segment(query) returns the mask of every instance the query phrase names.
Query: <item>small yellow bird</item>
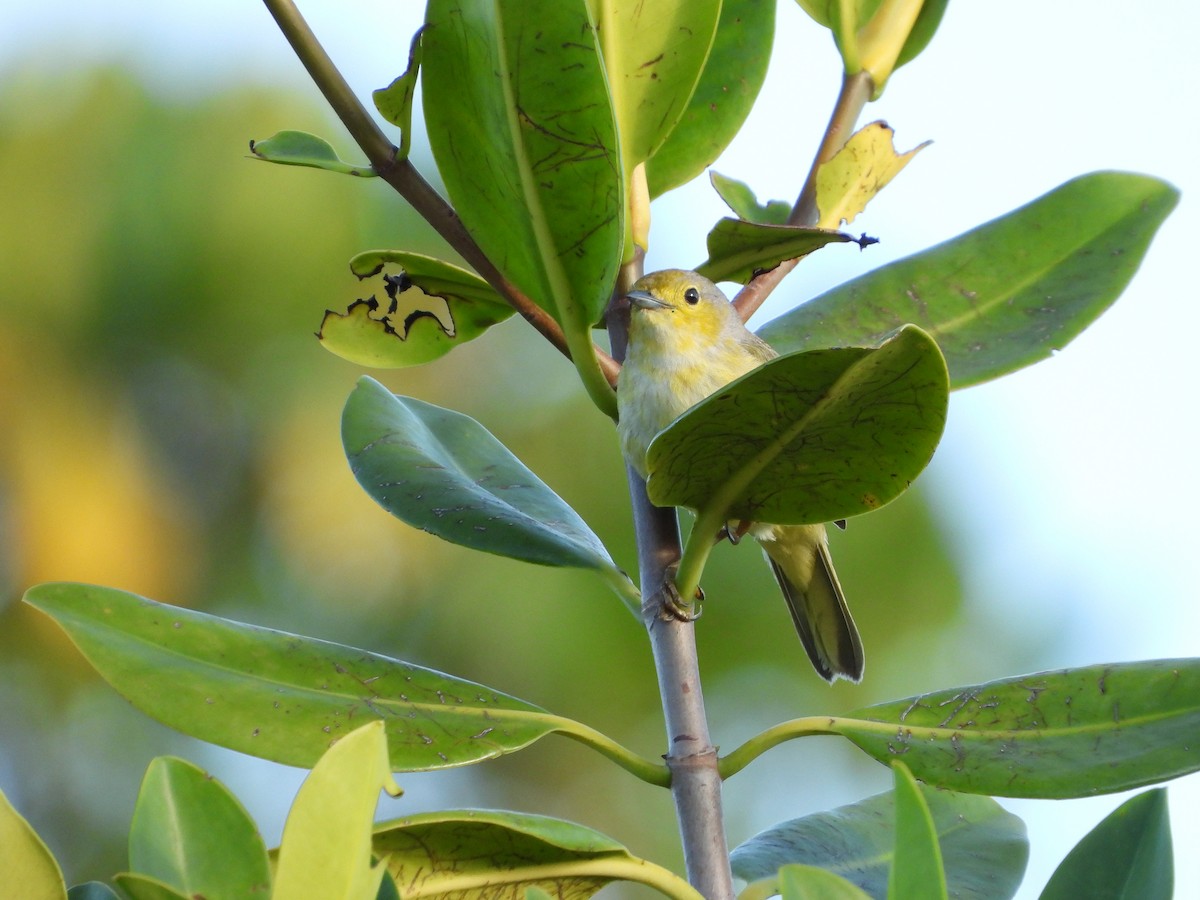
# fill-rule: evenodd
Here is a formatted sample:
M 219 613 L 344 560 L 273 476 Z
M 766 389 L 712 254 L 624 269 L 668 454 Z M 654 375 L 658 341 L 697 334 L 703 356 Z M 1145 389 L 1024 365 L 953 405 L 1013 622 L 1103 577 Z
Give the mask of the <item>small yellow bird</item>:
M 642 277 L 628 294 L 630 317 L 628 347 L 618 386 L 619 435 L 624 456 L 642 476 L 646 477 L 646 453 L 651 440 L 686 410 L 734 380 L 778 355 L 769 345 L 746 328 L 734 307 L 715 284 L 692 271 L 662 270 Z M 861 641 L 831 562 L 824 525 L 774 525 L 754 522 L 747 530 L 760 544 L 776 576 L 806 652 L 820 676 L 831 682 L 840 677 L 859 682 L 865 666 Z

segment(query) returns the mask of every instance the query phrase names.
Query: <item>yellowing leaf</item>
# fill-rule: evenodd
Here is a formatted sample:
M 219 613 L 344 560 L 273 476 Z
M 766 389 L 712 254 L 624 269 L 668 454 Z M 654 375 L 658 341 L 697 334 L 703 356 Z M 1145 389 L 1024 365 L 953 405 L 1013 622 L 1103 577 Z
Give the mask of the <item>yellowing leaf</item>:
M 50 852 L 28 823 L 9 803 L 4 794 L 0 792 L 0 878 L 9 888 L 20 886 L 20 896 L 29 900 L 66 900 L 66 888 L 60 871 Z M 13 896 L 5 893 L 5 888 L 0 884 L 0 895 Z
M 835 156 L 820 167 L 817 177 L 817 204 L 819 212 L 818 227 L 832 229 L 840 227 L 843 221 L 848 224 L 864 209 L 868 202 L 902 170 L 916 153 L 928 145 L 928 141 L 903 154 L 898 154 L 894 149 L 893 131 L 885 122 L 876 121 L 859 130 Z

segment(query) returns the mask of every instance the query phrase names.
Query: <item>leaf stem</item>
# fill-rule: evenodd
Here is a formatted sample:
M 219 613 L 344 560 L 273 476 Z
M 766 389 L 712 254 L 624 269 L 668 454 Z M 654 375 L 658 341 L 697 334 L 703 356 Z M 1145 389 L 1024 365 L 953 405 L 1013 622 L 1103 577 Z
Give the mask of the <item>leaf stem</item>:
M 554 732 L 590 747 L 636 777 L 650 784 L 661 787 L 671 787 L 671 771 L 666 765 L 643 757 L 626 748 L 611 738 L 591 727 L 572 719 L 550 715 L 544 718 L 554 725 Z
M 815 227 L 819 218 L 816 197 L 817 176 L 819 168 L 840 150 L 852 134 L 858 119 L 874 91 L 874 82 L 865 70 L 843 76 L 842 84 L 827 127 L 802 189 L 787 221 L 790 226 Z M 788 260 L 750 280 L 738 294 L 733 302 L 743 321 L 747 321 L 778 285 L 795 267 L 799 260 Z
M 720 759 L 718 766 L 721 778 L 728 779 L 739 772 L 755 759 L 776 746 L 789 740 L 805 736 L 834 734 L 838 733 L 835 727 L 839 720 L 835 717 L 825 716 L 811 716 L 792 720 L 775 725 L 750 739 L 733 751 Z
M 555 320 L 505 278 L 483 253 L 453 209 L 420 174 L 408 160 L 397 158 L 398 151 L 358 99 L 309 26 L 292 0 L 264 0 L 265 5 L 314 82 L 380 177 L 396 190 L 438 233 L 457 252 L 487 281 L 544 337 L 565 356 L 572 359 L 572 351 L 583 353 L 583 346 L 572 348 Z M 610 388 L 615 385 L 620 366 L 604 351 L 586 342 L 595 362 L 578 368 L 590 395 L 596 400 L 598 378 L 591 374 L 598 371 Z

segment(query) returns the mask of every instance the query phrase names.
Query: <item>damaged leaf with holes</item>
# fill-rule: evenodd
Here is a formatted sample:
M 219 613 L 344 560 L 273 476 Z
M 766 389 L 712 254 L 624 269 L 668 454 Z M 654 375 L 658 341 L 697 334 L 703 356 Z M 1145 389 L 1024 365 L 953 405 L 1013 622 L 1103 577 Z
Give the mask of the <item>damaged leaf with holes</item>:
M 364 252 L 351 260 L 351 271 L 361 280 L 376 279 L 383 299 L 374 294 L 351 304 L 343 314 L 327 310 L 318 335 L 324 347 L 339 356 L 357 364 L 377 368 L 397 368 L 418 365 L 437 359 L 512 315 L 514 311 L 485 281 L 465 269 L 424 255 L 402 251 L 380 250 Z

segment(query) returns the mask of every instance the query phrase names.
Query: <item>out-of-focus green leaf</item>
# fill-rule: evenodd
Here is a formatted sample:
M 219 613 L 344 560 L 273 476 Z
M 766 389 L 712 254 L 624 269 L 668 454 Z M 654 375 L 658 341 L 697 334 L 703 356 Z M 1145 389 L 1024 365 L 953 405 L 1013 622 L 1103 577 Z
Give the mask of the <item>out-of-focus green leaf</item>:
M 825 522 L 845 518 L 880 507 L 902 493 L 930 460 L 944 427 L 948 395 L 944 362 L 933 341 L 918 328 L 907 326 L 875 348 L 847 348 L 792 355 L 775 359 L 728 385 L 688 411 L 653 440 L 647 452 L 649 496 L 656 505 L 727 511 L 722 518 L 789 524 Z
M 766 878 L 788 864 L 799 863 L 836 873 L 873 897 L 885 897 L 896 847 L 896 793 L 887 792 L 841 807 L 776 825 L 743 843 L 730 855 L 735 875 L 746 880 Z M 920 793 L 930 813 L 944 863 L 945 878 L 950 894 L 962 900 L 1002 900 L 1015 894 L 1021 882 L 1029 850 L 1023 822 L 989 798 L 920 787 Z
M 397 159 L 407 159 L 411 144 L 411 125 L 412 107 L 419 69 L 422 58 L 422 35 L 425 28 L 421 28 L 415 33 L 411 43 L 407 70 L 395 79 L 385 88 L 373 91 L 372 96 L 377 109 L 386 120 L 401 129 L 401 143 L 397 155 Z
M 709 258 L 694 270 L 715 282 L 730 281 L 745 283 L 754 277 L 758 272 L 772 269 L 785 260 L 800 258 L 830 243 L 855 241 L 850 235 L 831 230 L 762 224 L 731 218 L 722 218 L 706 237 Z
M 73 886 L 67 891 L 67 900 L 122 900 L 108 885 L 101 882 L 91 881 Z
M 921 781 L 954 790 L 999 796 L 1055 799 L 1087 796 L 1126 790 L 1200 770 L 1200 660 L 1188 659 L 1102 665 L 1021 676 L 979 685 L 936 692 L 864 708 L 832 720 L 828 730 L 841 734 L 884 764 L 900 758 Z
M 257 894 L 267 895 L 271 882 L 266 850 L 254 824 L 239 802 L 215 779 L 186 760 L 162 756 L 152 761 L 145 775 L 134 812 L 129 834 L 129 860 L 131 871 L 159 880 L 187 896 L 202 896 L 209 900 L 236 900 Z
M 288 130 L 279 132 L 266 140 L 250 142 L 250 151 L 257 159 L 280 164 L 317 168 L 338 173 L 364 177 L 374 177 L 377 173 L 369 166 L 354 165 L 341 160 L 328 142 L 321 138 L 306 132 Z
M 928 45 L 940 24 L 949 0 L 923 0 L 923 5 L 915 23 L 895 63 L 897 69 L 916 58 Z
M 559 320 L 570 341 L 582 341 L 607 306 L 621 256 L 624 233 L 624 185 L 615 120 L 595 31 L 584 0 L 502 3 L 491 0 L 431 0 L 427 8 L 428 30 L 424 33 L 423 104 L 431 146 L 453 205 L 483 252 L 517 287 Z
M 0 792 L 0 876 L 0 894 L 8 887 L 19 886 L 21 900 L 62 900 L 67 897 L 67 889 L 61 872 L 50 851 L 25 819 L 13 808 L 4 794 Z M 19 895 L 11 894 L 14 899 Z
M 781 868 L 777 877 L 777 885 L 781 900 L 870 900 L 870 896 L 851 882 L 829 870 L 798 864 L 790 864 Z M 748 900 L 743 893 L 740 900 Z
M 745 183 L 723 175 L 715 171 L 710 171 L 710 182 L 721 198 L 741 219 L 758 224 L 771 225 L 785 225 L 791 210 L 791 205 L 785 201 L 773 200 L 761 205 L 752 190 Z
M 384 863 L 372 865 L 371 850 L 374 814 L 381 789 L 397 797 L 401 791 L 390 774 L 385 722 L 377 720 L 361 726 L 337 741 L 322 757 L 301 786 L 286 821 L 276 861 L 272 900 L 376 900 L 384 874 Z
M 888 900 L 947 900 L 947 886 L 938 839 L 938 831 L 930 810 L 916 781 L 901 761 L 893 761 L 895 817 L 894 822 L 894 851 L 887 893 Z
M 399 397 L 365 376 L 348 399 L 343 416 L 343 444 L 355 476 L 370 496 L 393 515 L 446 540 L 483 551 L 545 565 L 584 567 L 615 573 L 616 568 L 602 543 L 576 513 L 471 417 L 410 398 Z
M 698 82 L 685 111 L 663 144 L 655 150 L 647 163 L 646 172 L 650 195 L 656 197 L 695 178 L 720 155 L 740 129 L 754 103 L 764 80 L 772 46 L 776 5 L 774 0 L 723 0 L 714 40 Z
M 130 900 L 192 900 L 164 883 L 156 879 L 136 873 L 120 873 L 113 878 L 114 882 Z
M 374 854 L 384 859 L 397 884 L 418 886 L 421 897 L 519 897 L 524 889 L 537 888 L 565 900 L 587 898 L 613 880 L 629 880 L 651 885 L 667 896 L 697 900 L 700 896 L 681 879 L 647 861 L 634 857 L 621 845 L 597 831 L 566 821 L 522 813 L 486 810 L 460 810 L 422 814 L 379 824 L 375 829 Z
M 1076 845 L 1056 870 L 1040 896 L 1040 900 L 1073 900 L 1084 897 L 1094 900 L 1170 900 L 1174 896 L 1173 857 L 1166 789 L 1157 789 L 1132 797 L 1111 813 Z
M 344 314 L 327 311 L 318 334 L 323 346 L 339 356 L 362 365 L 387 368 L 417 365 L 433 360 L 483 333 L 486 329 L 512 315 L 514 311 L 485 281 L 465 269 L 424 255 L 400 251 L 378 250 L 360 254 L 351 260 L 351 270 L 361 279 L 380 275 L 387 266 L 398 266 L 399 273 L 382 275 L 381 287 L 389 302 L 383 308 L 375 296 L 351 304 Z
M 902 154 L 896 153 L 893 142 L 894 131 L 884 122 L 876 121 L 862 128 L 827 162 L 819 167 L 817 177 L 817 203 L 819 214 L 818 226 L 824 228 L 838 228 L 853 221 L 871 199 L 893 179 L 921 149 L 928 145 L 928 141 Z
M 521 749 L 562 725 L 538 707 L 471 682 L 353 648 L 230 621 L 181 608 L 166 606 L 116 589 L 53 582 L 33 587 L 24 600 L 56 619 L 99 673 L 137 708 L 177 730 L 241 752 L 293 766 L 312 767 L 331 744 L 359 724 L 379 718 L 387 724 L 392 771 L 433 770 L 472 763 Z
M 883 267 L 821 295 L 768 324 L 758 333 L 781 352 L 860 343 L 874 339 L 904 323 L 917 323 L 934 337 L 946 358 L 953 388 L 970 386 L 1032 364 L 1060 350 L 1110 306 L 1131 279 L 1158 227 L 1176 204 L 1179 192 L 1160 180 L 1141 175 L 1107 172 L 1078 177 L 1023 207 L 938 246 Z

